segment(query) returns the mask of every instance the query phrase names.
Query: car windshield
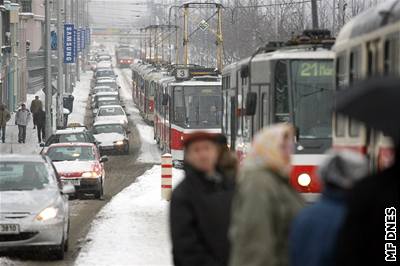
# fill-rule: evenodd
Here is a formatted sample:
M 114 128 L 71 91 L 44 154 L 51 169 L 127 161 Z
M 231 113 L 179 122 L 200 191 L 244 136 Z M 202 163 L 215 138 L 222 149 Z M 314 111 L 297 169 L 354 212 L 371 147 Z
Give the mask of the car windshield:
M 54 182 L 53 180 L 49 178 L 49 174 L 47 168 L 44 163 L 34 162 L 0 162 L 0 191 L 22 191 L 40 189 L 44 189 L 48 185 Z
M 100 92 L 113 92 L 116 90 L 110 87 L 103 87 L 101 88 L 94 88 L 93 92 L 95 93 L 93 94 L 96 94 Z
M 93 132 L 94 134 L 111 133 L 115 133 L 124 134 L 124 130 L 122 126 L 119 124 L 109 124 L 107 125 L 98 125 L 94 126 Z
M 59 147 L 50 147 L 47 152 L 48 157 L 54 162 L 65 161 L 91 161 L 95 160 L 95 156 L 93 150 L 93 148 L 89 146 L 61 146 Z
M 102 100 L 100 101 L 99 99 L 98 106 L 98 107 L 110 105 L 117 105 L 120 103 L 115 99 L 111 99 L 113 100 Z
M 106 108 L 101 108 L 99 111 L 98 116 L 115 116 L 124 115 L 124 110 L 123 112 L 122 107 L 108 107 Z
M 291 62 L 292 92 L 293 90 L 293 109 L 295 124 L 300 133 L 299 137 L 304 139 L 331 138 L 332 105 L 333 99 L 333 86 L 334 70 L 332 60 L 296 60 Z
M 96 72 L 96 78 L 103 77 L 114 77 L 115 75 L 113 71 L 114 70 L 103 70 Z
M 221 92 L 219 87 L 202 86 L 204 87 L 176 87 L 174 93 L 175 115 L 175 122 L 184 124 L 186 127 L 197 128 L 202 128 L 206 127 L 213 128 L 220 126 L 222 116 L 221 97 Z
M 119 49 L 117 53 L 118 53 L 118 57 L 123 58 L 123 57 L 128 58 L 132 57 L 132 54 L 129 48 L 122 48 L 124 49 Z
M 59 138 L 59 143 L 79 142 L 86 142 L 85 134 L 83 133 L 72 133 L 68 134 L 61 134 Z

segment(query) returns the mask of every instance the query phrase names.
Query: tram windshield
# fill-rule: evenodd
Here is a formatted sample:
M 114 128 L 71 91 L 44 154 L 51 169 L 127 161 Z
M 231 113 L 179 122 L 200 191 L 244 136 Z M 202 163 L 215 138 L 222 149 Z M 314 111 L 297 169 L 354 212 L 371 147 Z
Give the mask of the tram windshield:
M 290 65 L 291 73 L 291 81 L 293 105 L 294 123 L 299 130 L 299 134 L 300 139 L 316 139 L 331 138 L 332 126 L 333 83 L 334 75 L 333 61 L 329 60 L 293 60 Z
M 221 87 L 202 86 L 200 87 L 176 87 L 174 91 L 174 112 L 175 122 L 189 128 L 211 128 L 220 127 L 222 118 L 221 93 Z

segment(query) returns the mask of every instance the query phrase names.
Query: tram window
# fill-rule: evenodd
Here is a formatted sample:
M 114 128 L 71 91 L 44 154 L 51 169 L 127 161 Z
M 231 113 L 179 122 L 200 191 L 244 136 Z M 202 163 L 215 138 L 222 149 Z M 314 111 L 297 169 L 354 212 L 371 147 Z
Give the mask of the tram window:
M 346 118 L 344 116 L 337 114 L 335 116 L 335 131 L 336 137 L 343 137 L 345 136 L 346 126 Z
M 275 122 L 287 122 L 290 120 L 289 109 L 289 103 L 288 82 L 288 78 L 287 63 L 284 61 L 278 61 L 276 65 L 275 72 L 275 92 L 274 94 Z
M 184 122 L 185 120 L 185 110 L 183 94 L 183 89 L 180 87 L 176 87 L 174 91 L 174 120 L 177 122 Z
M 384 73 L 385 75 L 389 75 L 399 73 L 399 67 L 400 57 L 399 44 L 400 46 L 399 38 L 395 36 L 385 41 L 384 52 Z
M 357 48 L 350 53 L 350 68 L 349 83 L 351 84 L 355 81 L 360 79 L 360 63 L 361 65 L 360 58 L 360 52 L 361 54 L 360 48 Z
M 268 101 L 268 96 L 267 92 L 263 92 L 265 93 L 262 93 L 262 108 L 261 127 L 264 127 L 268 125 L 269 119 L 269 113 L 268 106 L 269 108 Z
M 337 89 L 340 90 L 344 88 L 346 84 L 346 59 L 345 55 L 341 55 L 337 58 L 336 67 L 336 79 Z
M 350 119 L 349 132 L 350 137 L 358 137 L 360 135 L 361 125 L 356 121 L 352 119 Z

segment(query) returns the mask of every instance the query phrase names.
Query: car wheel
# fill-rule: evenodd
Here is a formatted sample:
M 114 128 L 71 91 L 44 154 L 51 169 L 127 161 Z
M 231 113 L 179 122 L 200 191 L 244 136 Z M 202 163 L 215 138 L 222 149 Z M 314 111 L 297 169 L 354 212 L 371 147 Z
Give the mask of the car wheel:
M 103 182 L 101 182 L 100 187 L 98 191 L 96 191 L 94 195 L 96 199 L 101 199 L 103 195 L 104 191 L 103 190 Z
M 124 149 L 124 153 L 125 155 L 129 155 L 129 144 L 127 144 Z
M 61 243 L 61 244 L 57 246 L 55 246 L 49 249 L 49 251 L 50 257 L 54 258 L 56 260 L 63 260 L 65 256 L 65 243 L 64 236 Z

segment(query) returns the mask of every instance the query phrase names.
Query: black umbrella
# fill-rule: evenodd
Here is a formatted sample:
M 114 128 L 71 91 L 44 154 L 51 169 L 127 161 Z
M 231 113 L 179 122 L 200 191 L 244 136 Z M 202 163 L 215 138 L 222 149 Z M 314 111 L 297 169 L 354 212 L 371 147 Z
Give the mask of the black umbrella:
M 364 123 L 369 127 L 381 131 L 395 140 L 400 140 L 400 78 L 392 77 L 380 77 L 378 78 L 373 78 L 362 81 L 355 84 L 351 87 L 342 91 L 338 92 L 336 102 L 336 111 Z

